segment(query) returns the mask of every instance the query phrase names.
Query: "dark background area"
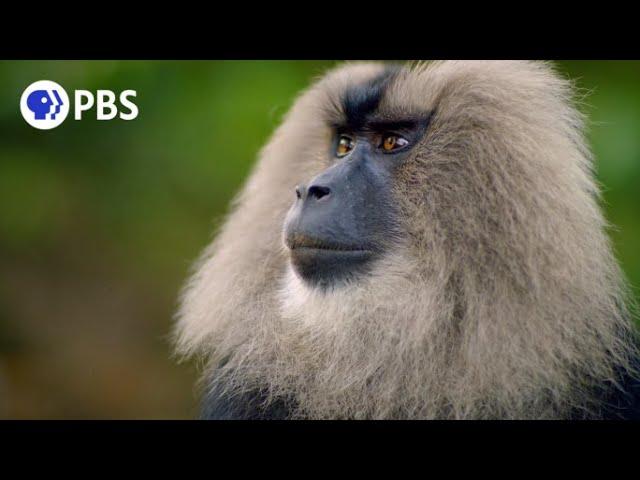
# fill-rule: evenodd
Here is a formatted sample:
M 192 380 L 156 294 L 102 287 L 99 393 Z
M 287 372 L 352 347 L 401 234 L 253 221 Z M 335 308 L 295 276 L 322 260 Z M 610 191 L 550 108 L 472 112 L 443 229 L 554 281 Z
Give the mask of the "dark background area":
M 229 202 L 247 176 L 259 150 L 301 90 L 336 61 L 6 61 L 0 63 L 0 355 L 0 418 L 191 418 L 197 413 L 196 370 L 192 363 L 178 364 L 173 356 L 169 337 L 179 292 L 191 266 L 223 218 Z M 586 97 L 581 107 L 590 117 L 589 137 L 596 155 L 598 177 L 604 192 L 603 208 L 613 227 L 610 232 L 623 268 L 634 286 L 640 285 L 640 62 L 577 61 L 555 62 L 559 70 L 573 78 Z M 20 94 L 30 83 L 41 78 L 59 82 L 71 96 L 74 89 L 137 90 L 138 119 L 131 121 L 97 121 L 93 110 L 80 121 L 73 120 L 73 111 L 59 128 L 43 132 L 28 126 L 19 113 Z

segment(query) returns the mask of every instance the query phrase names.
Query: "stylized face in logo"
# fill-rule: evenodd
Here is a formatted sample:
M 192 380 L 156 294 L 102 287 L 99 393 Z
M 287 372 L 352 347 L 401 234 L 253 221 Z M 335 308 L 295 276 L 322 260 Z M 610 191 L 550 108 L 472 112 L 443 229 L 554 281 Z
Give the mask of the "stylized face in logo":
M 56 127 L 62 123 L 66 117 L 69 111 L 69 99 L 67 94 L 61 86 L 54 82 L 46 80 L 41 80 L 30 85 L 22 94 L 20 105 L 22 114 L 27 123 L 38 129 L 51 129 Z
M 60 111 L 63 102 L 57 90 L 52 90 L 53 98 L 47 90 L 35 90 L 27 97 L 27 105 L 32 112 L 34 112 L 34 118 L 37 120 L 45 120 L 49 114 L 49 118 L 55 120 L 56 116 Z

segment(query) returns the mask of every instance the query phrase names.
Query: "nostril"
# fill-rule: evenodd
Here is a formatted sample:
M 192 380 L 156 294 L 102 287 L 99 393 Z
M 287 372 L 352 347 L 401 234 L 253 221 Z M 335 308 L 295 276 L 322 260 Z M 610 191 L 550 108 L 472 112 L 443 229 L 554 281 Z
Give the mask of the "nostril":
M 308 191 L 308 195 L 314 197 L 319 200 L 320 199 L 330 194 L 330 188 L 321 186 L 311 186 Z

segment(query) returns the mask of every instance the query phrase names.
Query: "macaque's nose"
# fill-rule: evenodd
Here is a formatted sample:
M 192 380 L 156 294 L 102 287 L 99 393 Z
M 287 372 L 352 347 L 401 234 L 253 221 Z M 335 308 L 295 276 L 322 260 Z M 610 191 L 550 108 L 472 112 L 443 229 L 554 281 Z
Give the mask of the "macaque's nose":
M 297 198 L 305 200 L 306 198 L 318 200 L 329 195 L 331 193 L 331 189 L 329 187 L 318 185 L 313 185 L 307 189 L 304 185 L 300 185 L 295 188 Z

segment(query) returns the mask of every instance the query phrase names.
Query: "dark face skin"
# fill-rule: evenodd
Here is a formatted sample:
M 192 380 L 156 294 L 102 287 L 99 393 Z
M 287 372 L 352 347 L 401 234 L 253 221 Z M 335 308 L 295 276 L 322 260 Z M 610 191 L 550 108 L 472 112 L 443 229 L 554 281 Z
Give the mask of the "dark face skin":
M 392 188 L 395 170 L 409 157 L 413 147 L 425 133 L 427 118 L 387 120 L 369 119 L 355 128 L 347 126 L 336 127 L 330 154 L 334 159 L 333 165 L 307 183 L 296 187 L 296 199 L 285 220 L 285 243 L 290 250 L 291 260 L 294 269 L 305 281 L 317 286 L 330 286 L 366 273 L 372 262 L 382 254 L 392 241 L 397 229 L 395 208 L 392 199 Z

